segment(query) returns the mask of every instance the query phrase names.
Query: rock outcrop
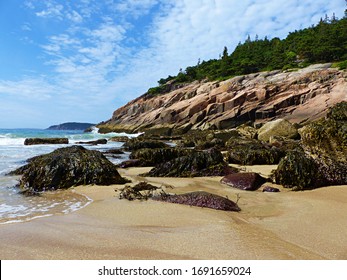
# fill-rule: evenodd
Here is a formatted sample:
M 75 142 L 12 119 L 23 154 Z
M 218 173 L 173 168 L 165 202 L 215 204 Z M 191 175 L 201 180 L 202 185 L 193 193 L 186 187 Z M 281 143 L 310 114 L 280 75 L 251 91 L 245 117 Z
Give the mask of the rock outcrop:
M 85 141 L 76 142 L 76 144 L 83 144 L 92 145 L 107 144 L 108 140 L 107 142 L 107 139 L 97 139 L 99 140 Z
M 68 144 L 69 142 L 68 138 L 28 138 L 24 140 L 24 145 L 33 145 L 50 144 Z
M 33 193 L 51 190 L 64 189 L 74 186 L 93 184 L 99 185 L 122 184 L 129 182 L 120 176 L 115 167 L 102 153 L 98 151 L 88 150 L 80 146 L 70 146 L 72 147 L 60 148 L 50 153 L 32 158 L 27 165 L 16 170 L 11 174 L 21 174 L 22 176 L 19 183 L 19 187 L 25 192 Z
M 347 102 L 341 102 L 330 109 L 326 117 L 311 123 L 299 130 L 301 137 L 302 150 L 297 149 L 287 153 L 286 157 L 282 159 L 273 175 L 275 182 L 294 189 L 295 190 L 301 190 L 312 189 L 324 186 L 335 185 L 347 185 Z
M 153 177 L 190 177 L 213 176 L 223 176 L 237 171 L 230 167 L 224 162 L 222 154 L 218 151 L 214 149 L 204 151 L 194 151 L 185 156 L 182 156 L 166 162 L 159 164 L 147 173 L 142 175 Z
M 232 128 L 249 121 L 256 123 L 265 123 L 273 119 L 283 118 L 293 123 L 305 123 L 319 118 L 325 115 L 330 107 L 343 100 L 347 101 L 347 74 L 345 70 L 338 70 L 334 68 L 330 68 L 331 64 L 315 65 L 295 71 L 280 71 L 264 72 L 235 77 L 221 82 L 195 82 L 183 85 L 165 94 L 159 95 L 152 95 L 146 94 L 132 101 L 115 111 L 111 119 L 98 125 L 100 132 L 115 131 L 122 131 L 133 132 L 150 131 L 155 134 L 166 135 L 184 133 L 192 129 L 221 129 Z

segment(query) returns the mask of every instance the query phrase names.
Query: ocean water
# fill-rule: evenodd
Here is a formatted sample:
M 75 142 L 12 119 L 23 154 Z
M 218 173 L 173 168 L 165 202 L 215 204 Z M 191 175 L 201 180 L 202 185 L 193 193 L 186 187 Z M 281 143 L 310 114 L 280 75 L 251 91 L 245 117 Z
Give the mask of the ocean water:
M 57 191 L 44 193 L 40 196 L 29 197 L 19 194 L 19 190 L 16 186 L 20 176 L 6 176 L 7 173 L 25 164 L 27 159 L 35 156 L 51 152 L 58 148 L 76 144 L 79 141 L 90 141 L 104 138 L 108 139 L 112 137 L 126 135 L 130 137 L 135 137 L 139 135 L 130 135 L 123 133 L 119 133 L 99 134 L 96 129 L 92 132 L 86 133 L 82 131 L 67 131 L 32 129 L 0 129 L 0 224 L 8 223 L 21 222 L 41 217 L 53 215 L 70 213 L 88 205 L 92 201 L 87 197 L 77 194 L 70 190 Z M 69 144 L 61 145 L 37 145 L 25 146 L 23 141 L 27 138 L 36 138 L 34 137 L 46 138 L 61 137 L 65 137 L 69 139 Z M 83 145 L 85 148 L 103 151 L 113 148 L 120 148 L 123 143 L 110 141 L 105 145 L 99 145 L 95 146 Z M 112 162 L 116 164 L 123 160 L 128 159 L 126 153 L 121 159 L 109 158 Z

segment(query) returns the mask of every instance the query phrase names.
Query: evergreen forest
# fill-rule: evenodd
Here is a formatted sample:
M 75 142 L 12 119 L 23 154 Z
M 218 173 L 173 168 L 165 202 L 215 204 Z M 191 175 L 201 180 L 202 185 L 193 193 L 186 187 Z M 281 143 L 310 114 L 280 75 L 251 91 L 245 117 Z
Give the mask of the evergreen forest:
M 284 39 L 277 38 L 269 39 L 266 36 L 263 40 L 256 37 L 253 41 L 249 36 L 244 43 L 239 43 L 233 52 L 229 55 L 227 47 L 225 47 L 219 59 L 215 59 L 199 62 L 194 66 L 189 66 L 184 70 L 180 70 L 176 76 L 169 76 L 158 81 L 158 86 L 148 90 L 147 95 L 153 95 L 162 94 L 171 90 L 173 84 L 182 84 L 198 80 L 224 80 L 234 76 L 248 74 L 263 71 L 268 71 L 281 69 L 286 70 L 305 67 L 311 64 L 320 63 L 334 62 L 334 66 L 344 69 L 347 69 L 347 9 L 344 18 L 338 20 L 334 15 L 330 18 L 327 16 L 316 25 L 300 30 L 292 32 Z

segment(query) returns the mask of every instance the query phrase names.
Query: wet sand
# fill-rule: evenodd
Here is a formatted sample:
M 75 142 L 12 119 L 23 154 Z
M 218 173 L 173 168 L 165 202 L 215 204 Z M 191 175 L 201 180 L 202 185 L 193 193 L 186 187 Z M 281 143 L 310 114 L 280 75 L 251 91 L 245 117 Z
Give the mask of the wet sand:
M 122 175 L 131 179 L 134 184 L 139 181 L 147 181 L 157 186 L 170 185 L 174 187 L 170 192 L 179 193 L 202 190 L 225 196 L 234 201 L 240 196 L 238 203 L 242 211 L 238 213 L 220 211 L 154 201 L 133 201 L 119 200 L 116 190 L 123 186 L 88 186 L 78 187 L 73 191 L 86 195 L 94 200 L 89 206 L 70 214 L 47 217 L 21 223 L 0 225 L 0 259 L 52 259 L 56 260 L 77 259 L 253 259 L 347 259 L 347 186 L 331 187 L 302 192 L 291 192 L 281 187 L 281 193 L 247 192 L 233 189 L 219 183 L 221 177 L 207 178 L 145 178 L 136 176 L 150 169 L 147 168 L 120 169 Z M 269 166 L 245 167 L 245 170 L 255 170 L 267 175 L 273 167 Z

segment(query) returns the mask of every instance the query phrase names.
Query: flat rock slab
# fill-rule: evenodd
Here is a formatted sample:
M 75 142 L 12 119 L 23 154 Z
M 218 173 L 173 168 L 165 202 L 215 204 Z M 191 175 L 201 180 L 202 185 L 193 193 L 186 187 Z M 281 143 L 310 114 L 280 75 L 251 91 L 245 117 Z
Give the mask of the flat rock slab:
M 194 192 L 184 194 L 176 195 L 168 195 L 156 196 L 152 198 L 154 200 L 167 202 L 188 205 L 193 206 L 210 208 L 218 210 L 229 211 L 234 211 L 239 212 L 241 210 L 236 203 L 224 197 L 206 192 L 202 191 Z
M 266 182 L 266 179 L 262 177 L 258 174 L 253 172 L 250 172 L 246 173 L 238 173 L 230 174 L 222 178 L 220 182 L 227 185 L 238 189 L 250 191 L 254 191 L 260 188 L 260 186 Z
M 28 138 L 24 140 L 24 145 L 33 145 L 50 144 L 68 144 L 69 142 L 68 138 Z

